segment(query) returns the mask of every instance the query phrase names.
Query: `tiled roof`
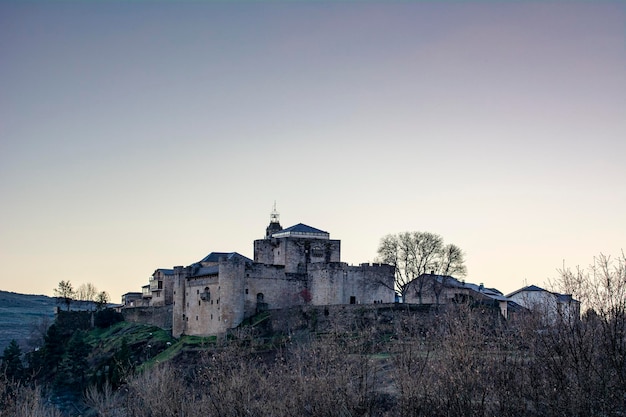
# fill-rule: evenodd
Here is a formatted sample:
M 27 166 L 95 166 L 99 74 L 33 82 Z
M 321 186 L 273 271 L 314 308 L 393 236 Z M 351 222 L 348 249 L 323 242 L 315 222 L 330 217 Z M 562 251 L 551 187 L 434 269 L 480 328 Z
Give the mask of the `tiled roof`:
M 236 252 L 210 252 L 206 257 L 199 261 L 199 263 L 206 262 L 219 262 L 220 258 L 225 258 L 229 260 L 234 257 L 238 257 L 243 260 L 247 262 L 252 262 L 252 260 Z
M 252 263 L 252 260 L 236 252 L 211 252 L 203 259 L 189 266 L 191 270 L 190 277 L 198 277 L 218 274 L 219 270 L 219 265 L 202 266 L 202 263 L 218 263 L 221 258 L 226 258 L 227 260 L 231 260 L 237 258 L 247 263 Z
M 579 301 L 574 299 L 571 294 L 563 294 L 556 292 L 552 292 L 544 289 L 535 285 L 531 285 L 522 288 L 511 293 L 506 296 L 511 297 L 521 292 L 545 292 L 551 294 L 555 297 L 556 301 L 560 303 L 569 303 L 573 302 L 575 303 L 579 303 Z
M 206 267 L 201 267 L 200 264 L 195 264 L 192 266 L 191 277 L 198 277 L 212 275 L 217 275 L 219 271 L 219 265 L 217 265 Z
M 530 285 L 517 290 L 507 295 L 507 297 L 510 297 L 518 293 L 526 291 L 539 292 L 547 291 L 544 289 L 535 285 Z
M 272 237 L 277 238 L 291 237 L 302 238 L 325 239 L 329 239 L 329 233 L 325 231 L 300 223 L 298 224 L 276 232 L 271 235 Z
M 508 301 L 508 298 L 504 296 L 500 291 L 494 288 L 487 288 L 482 285 L 478 285 L 473 283 L 467 283 L 464 281 L 460 281 L 452 276 L 432 274 L 423 274 L 433 278 L 444 285 L 449 287 L 462 288 L 466 288 L 481 294 L 489 298 L 500 301 Z
M 306 225 L 302 223 L 300 223 L 293 226 L 284 229 L 280 231 L 280 233 L 287 232 L 301 233 L 324 234 L 328 234 L 328 232 Z

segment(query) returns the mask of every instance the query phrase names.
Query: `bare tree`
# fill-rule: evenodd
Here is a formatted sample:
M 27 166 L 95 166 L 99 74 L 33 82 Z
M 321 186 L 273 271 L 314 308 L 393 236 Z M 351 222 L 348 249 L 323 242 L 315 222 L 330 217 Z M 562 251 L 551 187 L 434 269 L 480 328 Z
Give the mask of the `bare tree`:
M 98 293 L 95 299 L 96 307 L 97 310 L 101 310 L 107 307 L 108 303 L 110 302 L 110 298 L 109 294 L 105 291 L 101 291 L 103 292 Z
M 91 308 L 93 307 L 93 303 L 98 292 L 95 286 L 91 283 L 82 284 L 76 289 L 75 296 L 76 301 L 83 305 L 87 305 Z
M 462 277 L 466 275 L 466 269 L 463 251 L 457 246 L 453 244 L 449 244 L 444 246 L 443 246 L 437 266 L 436 273 L 440 276 L 435 279 L 430 280 L 433 294 L 435 295 L 436 305 L 439 306 L 441 295 L 452 275 L 456 275 L 458 277 Z
M 60 281 L 57 288 L 54 289 L 54 293 L 57 298 L 59 302 L 65 304 L 68 311 L 70 310 L 70 306 L 73 300 L 75 299 L 76 293 L 70 281 Z
M 395 235 L 388 235 L 382 238 L 378 251 L 378 261 L 395 266 L 395 288 L 404 298 L 411 285 L 414 289 L 421 305 L 424 288 L 427 281 L 425 274 L 436 271 L 440 274 L 447 275 L 454 274 L 463 275 L 467 272 L 464 263 L 464 256 L 462 250 L 453 244 L 444 245 L 443 238 L 436 234 L 428 232 L 406 232 Z
M 465 264 L 464 253 L 459 247 L 453 244 L 446 244 L 441 250 L 436 271 L 439 274 L 445 276 L 465 276 L 467 271 Z

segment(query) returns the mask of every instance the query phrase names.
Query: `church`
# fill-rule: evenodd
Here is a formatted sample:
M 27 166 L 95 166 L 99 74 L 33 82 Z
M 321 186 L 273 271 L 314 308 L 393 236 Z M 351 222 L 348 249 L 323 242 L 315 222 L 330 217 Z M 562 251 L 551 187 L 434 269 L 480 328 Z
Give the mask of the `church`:
M 186 267 L 179 266 L 172 269 L 157 269 L 151 280 L 151 286 L 165 294 L 159 293 L 160 304 L 173 304 L 172 336 L 191 335 L 205 336 L 221 334 L 237 326 L 245 319 L 265 310 L 286 308 L 303 305 L 323 305 L 393 303 L 395 298 L 394 285 L 394 268 L 389 265 L 380 264 L 352 266 L 340 261 L 340 240 L 330 239 L 329 233 L 301 223 L 284 229 L 280 225 L 278 214 L 274 208 L 263 239 L 254 240 L 254 261 L 238 253 L 212 252 L 200 261 Z

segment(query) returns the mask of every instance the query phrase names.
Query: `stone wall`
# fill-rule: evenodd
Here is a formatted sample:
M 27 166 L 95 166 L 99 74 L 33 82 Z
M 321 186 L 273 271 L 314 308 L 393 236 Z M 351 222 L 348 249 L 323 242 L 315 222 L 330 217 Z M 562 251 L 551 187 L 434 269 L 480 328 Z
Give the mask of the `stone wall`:
M 222 288 L 219 290 L 220 328 L 222 332 L 229 328 L 235 327 L 243 321 L 245 313 L 244 308 L 245 304 L 244 300 L 245 288 L 245 261 L 236 257 L 230 260 L 222 259 L 219 264 L 219 286 Z
M 176 266 L 174 269 L 173 303 L 172 333 L 174 337 L 178 337 L 185 332 L 186 323 L 185 308 L 186 299 L 185 294 L 186 275 L 183 266 Z
M 245 316 L 248 317 L 256 313 L 258 309 L 275 309 L 291 307 L 295 305 L 305 304 L 307 297 L 306 293 L 307 283 L 305 274 L 286 274 L 284 267 L 258 264 L 247 266 L 245 273 L 244 298 L 245 296 Z
M 349 266 L 344 263 L 332 263 L 328 264 L 309 264 L 309 270 L 312 299 L 311 304 L 316 305 L 357 304 L 393 303 L 396 294 L 393 290 L 394 268 L 388 265 L 375 265 L 363 264 L 359 266 Z
M 220 322 L 220 313 L 221 309 L 220 302 L 220 296 L 221 290 L 218 276 L 211 277 L 191 278 L 187 278 L 184 297 L 185 319 L 185 325 L 184 334 L 206 335 L 216 334 L 224 331 Z
M 137 323 L 153 325 L 168 330 L 172 330 L 172 324 L 173 312 L 172 305 L 167 306 L 153 307 L 141 307 L 125 308 L 121 310 L 122 314 L 124 317 L 125 321 Z
M 306 332 L 327 333 L 342 333 L 366 329 L 373 332 L 390 333 L 403 325 L 407 318 L 419 317 L 419 321 L 426 327 L 435 315 L 435 309 L 431 306 L 399 304 L 389 304 L 347 305 L 319 306 L 302 306 L 279 310 L 274 310 L 270 312 L 269 326 L 272 332 L 278 332 L 290 335 L 295 335 L 302 331 Z
M 257 240 L 254 243 L 254 260 L 259 263 L 284 266 L 287 273 L 305 273 L 307 264 L 319 263 L 340 262 L 340 240 L 305 238 L 298 238 L 290 237 L 288 238 L 276 238 Z
M 357 303 L 369 304 L 372 303 L 391 303 L 395 302 L 394 279 L 395 270 L 393 266 L 384 264 L 371 264 L 364 263 L 357 267 L 353 266 L 348 267 L 348 283 L 355 286 L 353 290 L 357 298 Z

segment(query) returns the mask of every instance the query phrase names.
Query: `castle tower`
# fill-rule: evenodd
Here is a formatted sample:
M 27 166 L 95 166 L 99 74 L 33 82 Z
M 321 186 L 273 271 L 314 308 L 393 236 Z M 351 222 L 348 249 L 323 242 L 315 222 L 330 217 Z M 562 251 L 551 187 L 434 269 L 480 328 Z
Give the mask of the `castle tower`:
M 273 210 L 272 211 L 270 215 L 270 223 L 268 227 L 266 229 L 266 233 L 265 238 L 268 239 L 272 236 L 272 234 L 276 233 L 282 230 L 282 227 L 279 222 L 279 214 L 276 209 L 276 202 L 274 202 Z
M 234 256 L 229 258 L 220 258 L 219 265 L 219 281 L 218 300 L 220 311 L 220 315 L 219 320 L 222 331 L 238 326 L 244 320 L 245 310 L 245 273 L 246 261 L 239 256 Z
M 174 266 L 174 273 L 173 298 L 173 323 L 172 332 L 173 336 L 177 338 L 186 333 L 187 321 L 185 305 L 186 301 L 186 282 L 187 274 L 184 267 L 180 266 Z

